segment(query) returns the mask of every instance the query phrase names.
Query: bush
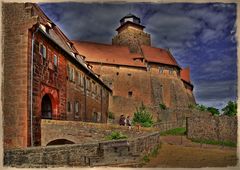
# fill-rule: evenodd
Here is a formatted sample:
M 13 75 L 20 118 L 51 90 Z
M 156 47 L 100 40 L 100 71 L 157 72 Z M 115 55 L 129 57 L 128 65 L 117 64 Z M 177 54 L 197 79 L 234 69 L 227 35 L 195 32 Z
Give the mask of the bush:
M 125 139 L 127 138 L 127 136 L 122 134 L 122 133 L 117 131 L 113 131 L 110 135 L 105 138 L 108 140 L 112 140 Z
M 146 127 L 151 127 L 153 125 L 153 121 L 152 114 L 149 112 L 148 111 L 142 102 L 142 105 L 138 108 L 136 108 L 136 112 L 134 114 L 133 120 L 133 124 L 135 124 L 139 123 L 141 126 Z
M 219 110 L 213 107 L 208 107 L 207 110 L 208 111 L 212 113 L 212 115 L 219 115 L 220 114 Z
M 161 110 L 166 110 L 166 105 L 161 103 L 160 102 L 159 107 Z
M 115 119 L 115 116 L 113 112 L 108 112 L 108 118 L 111 119 Z
M 224 115 L 233 116 L 237 114 L 237 103 L 232 101 L 229 101 L 227 105 L 222 109 Z

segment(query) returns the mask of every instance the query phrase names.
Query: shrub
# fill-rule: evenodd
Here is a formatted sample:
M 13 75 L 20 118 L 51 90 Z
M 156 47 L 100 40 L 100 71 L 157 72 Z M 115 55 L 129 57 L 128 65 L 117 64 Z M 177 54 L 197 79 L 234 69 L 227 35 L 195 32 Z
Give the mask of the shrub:
M 153 120 L 152 115 L 146 108 L 142 102 L 142 105 L 141 106 L 136 108 L 136 112 L 134 114 L 133 120 L 133 124 L 135 124 L 139 123 L 141 126 L 146 127 L 151 127 L 153 124 Z
M 113 131 L 113 132 L 105 138 L 108 140 L 112 140 L 125 139 L 127 138 L 127 136 L 122 134 L 122 133 L 117 131 Z
M 219 115 L 220 114 L 219 110 L 213 107 L 208 107 L 207 110 L 208 111 L 212 113 L 212 115 Z
M 146 163 L 150 161 L 150 159 L 148 155 L 146 155 L 143 157 L 143 161 Z
M 115 116 L 113 112 L 108 112 L 108 118 L 111 119 L 115 119 Z
M 224 115 L 233 116 L 237 114 L 237 103 L 232 101 L 229 101 L 227 105 L 222 109 Z
M 166 105 L 161 103 L 160 102 L 159 107 L 161 110 L 166 110 Z

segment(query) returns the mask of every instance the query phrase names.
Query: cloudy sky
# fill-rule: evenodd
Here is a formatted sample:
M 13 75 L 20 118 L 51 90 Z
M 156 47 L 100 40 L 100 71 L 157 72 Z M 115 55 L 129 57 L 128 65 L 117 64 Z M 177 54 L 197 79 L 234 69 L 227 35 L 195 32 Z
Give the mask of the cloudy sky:
M 237 92 L 237 44 L 235 36 L 236 28 L 235 24 L 236 18 L 236 4 L 209 3 L 207 4 L 175 3 L 168 4 L 146 3 L 91 3 L 87 4 L 81 3 L 49 3 L 45 4 L 41 3 L 40 6 L 50 19 L 61 28 L 64 33 L 72 40 L 91 41 L 106 43 L 111 43 L 111 39 L 116 33 L 115 29 L 119 26 L 119 20 L 128 13 L 132 13 L 140 17 L 143 25 L 146 26 L 145 31 L 151 34 L 152 40 L 152 45 L 156 47 L 169 48 L 180 65 L 182 67 L 190 66 L 191 72 L 191 79 L 194 86 L 194 93 L 197 103 L 215 107 L 221 108 L 230 100 L 236 100 Z

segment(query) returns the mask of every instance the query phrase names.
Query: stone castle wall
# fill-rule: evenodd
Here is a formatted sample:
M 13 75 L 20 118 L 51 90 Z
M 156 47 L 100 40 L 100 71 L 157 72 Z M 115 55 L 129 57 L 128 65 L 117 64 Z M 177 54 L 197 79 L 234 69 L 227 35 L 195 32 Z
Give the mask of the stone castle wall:
M 136 107 L 140 106 L 142 102 L 153 112 L 154 119 L 158 120 L 157 119 L 159 110 L 159 103 L 165 104 L 168 108 L 172 109 L 185 107 L 187 108 L 189 104 L 195 104 L 194 98 L 192 92 L 185 88 L 184 84 L 177 74 L 170 75 L 167 71 L 162 74 L 160 74 L 157 68 L 153 68 L 149 71 L 142 69 L 133 67 L 121 66 L 118 67 L 114 66 L 93 64 L 94 66 L 93 68 L 96 73 L 100 74 L 104 82 L 112 88 L 113 92 L 112 96 L 110 96 L 109 111 L 115 113 L 116 121 L 117 122 L 121 114 L 133 116 L 134 112 L 136 111 Z M 169 119 L 165 119 L 164 115 L 162 121 L 171 120 Z M 131 95 L 128 93 L 131 92 Z
M 237 121 L 237 117 L 221 116 L 193 116 L 188 118 L 187 119 L 187 137 L 191 139 L 205 140 L 224 141 L 228 141 L 237 142 L 237 127 L 238 129 Z
M 135 28 L 131 26 L 128 26 L 127 28 L 122 31 L 112 39 L 112 43 L 113 45 L 117 45 L 128 46 L 130 50 L 130 52 L 136 52 L 140 53 L 140 51 L 141 51 L 139 46 L 142 45 L 151 45 L 151 41 L 150 34 L 148 34 L 144 32 L 141 30 Z

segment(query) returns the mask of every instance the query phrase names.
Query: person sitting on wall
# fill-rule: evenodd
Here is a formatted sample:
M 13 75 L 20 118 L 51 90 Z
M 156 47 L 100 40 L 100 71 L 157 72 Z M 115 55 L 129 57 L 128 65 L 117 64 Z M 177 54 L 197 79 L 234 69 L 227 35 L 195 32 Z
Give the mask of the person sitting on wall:
M 126 123 L 127 126 L 131 126 L 131 123 L 130 116 L 127 116 Z
M 125 126 L 125 119 L 124 115 L 121 115 L 119 121 L 119 125 L 121 126 Z
M 130 116 L 127 116 L 126 121 L 126 126 L 130 127 L 128 128 L 131 129 L 131 123 Z

